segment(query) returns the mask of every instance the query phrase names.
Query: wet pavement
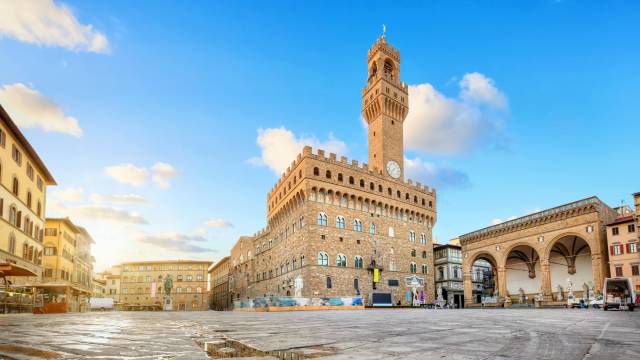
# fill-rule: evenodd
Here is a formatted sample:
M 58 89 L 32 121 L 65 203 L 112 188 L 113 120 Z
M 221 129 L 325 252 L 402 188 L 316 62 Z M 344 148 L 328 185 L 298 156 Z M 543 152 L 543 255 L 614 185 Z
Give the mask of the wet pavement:
M 321 311 L 270 313 L 202 312 L 126 312 L 38 315 L 0 315 L 0 359 L 193 359 L 250 357 L 257 359 L 279 358 L 294 359 L 501 359 L 640 359 L 640 312 L 605 312 L 601 310 L 556 309 L 540 310 L 522 309 L 410 310 Z

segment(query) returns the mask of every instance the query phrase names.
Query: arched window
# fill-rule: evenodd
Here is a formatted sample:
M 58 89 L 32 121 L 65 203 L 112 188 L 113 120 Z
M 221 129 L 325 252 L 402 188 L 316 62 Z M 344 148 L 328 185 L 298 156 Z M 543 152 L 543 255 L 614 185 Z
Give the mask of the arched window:
M 14 195 L 18 196 L 19 190 L 19 183 L 18 179 L 14 177 L 13 180 L 12 187 L 12 191 Z
M 331 179 L 331 172 L 330 170 L 326 170 L 326 174 L 325 174 L 327 179 Z
M 32 195 L 30 191 L 28 192 L 27 193 L 27 206 L 30 210 L 32 207 Z
M 327 289 L 333 288 L 332 287 L 332 280 L 330 276 L 327 276 L 326 281 L 326 285 Z
M 382 185 L 378 185 L 378 190 L 379 192 L 383 192 L 383 188 Z
M 417 264 L 415 262 L 411 262 L 410 267 L 410 272 L 415 274 L 417 271 Z
M 17 226 L 17 210 L 14 204 L 13 206 L 10 206 L 9 215 L 9 221 L 12 225 Z
M 319 252 L 321 253 L 318 253 L 318 265 L 324 266 L 328 266 L 328 257 L 327 253 L 323 252 Z
M 397 190 L 397 197 L 400 198 L 401 197 L 401 193 L 400 190 Z
M 371 223 L 370 226 L 370 234 L 375 234 L 376 232 L 376 227 L 375 223 Z
M 360 182 L 360 187 L 363 187 L 364 189 L 365 183 L 363 179 L 360 179 L 360 180 L 359 184 Z
M 363 268 L 363 258 L 360 256 L 354 256 L 354 267 L 357 268 Z
M 427 258 L 427 252 L 426 251 L 422 251 L 422 258 Z
M 336 266 L 341 267 L 346 267 L 347 263 L 346 256 L 342 254 L 338 254 L 336 258 Z
M 354 232 L 355 231 L 361 232 L 362 230 L 362 224 L 361 220 L 357 219 L 355 219 L 353 223 L 354 228 Z
M 373 191 L 375 188 L 375 186 L 373 182 L 370 182 L 369 189 Z
M 299 226 L 301 229 L 304 225 L 304 216 L 300 216 L 299 221 Z
M 337 216 L 336 219 L 336 228 L 340 229 L 344 229 L 345 227 L 345 220 L 343 216 Z
M 416 250 L 414 249 L 411 250 L 411 255 L 412 257 L 416 257 Z
M 318 214 L 317 220 L 317 224 L 321 226 L 327 226 L 328 221 L 327 220 L 327 216 L 326 214 L 321 212 L 321 213 Z
M 313 172 L 314 176 L 319 176 L 319 169 L 318 167 L 314 167 Z
M 354 180 L 353 176 L 350 176 L 349 179 L 349 184 L 353 185 L 354 184 Z
M 340 173 L 338 175 L 338 181 L 341 182 L 343 181 L 343 175 L 344 174 Z
M 416 235 L 414 231 L 410 231 L 409 234 L 409 239 L 411 242 L 415 242 L 416 240 Z
M 421 244 L 427 244 L 427 239 L 426 234 L 423 233 L 422 232 L 420 236 L 421 240 Z
M 304 255 L 301 255 L 300 258 L 300 267 L 302 268 L 304 266 L 304 262 L 305 258 Z
M 15 254 L 16 250 L 16 240 L 15 235 L 12 231 L 9 235 L 9 245 L 8 247 L 9 253 L 14 254 Z
M 393 227 L 389 227 L 388 232 L 388 236 L 391 237 L 395 237 L 395 229 Z

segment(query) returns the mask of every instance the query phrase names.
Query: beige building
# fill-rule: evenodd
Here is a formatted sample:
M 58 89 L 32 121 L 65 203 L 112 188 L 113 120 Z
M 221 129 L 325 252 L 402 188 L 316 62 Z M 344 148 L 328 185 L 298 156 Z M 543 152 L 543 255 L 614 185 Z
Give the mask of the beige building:
M 93 258 L 91 254 L 91 245 L 94 241 L 85 229 L 76 225 L 68 218 L 47 218 L 44 234 L 44 252 L 42 284 L 38 285 L 40 289 L 45 291 L 45 302 L 49 300 L 58 303 L 67 303 L 67 308 L 63 311 L 83 311 L 88 310 L 88 300 L 92 293 L 93 289 L 92 279 L 93 275 Z
M 384 37 L 378 38 L 367 54 L 367 80 L 362 92 L 362 114 L 368 125 L 369 160 L 367 165 L 305 146 L 267 196 L 267 227 L 253 236 L 240 238 L 231 252 L 230 292 L 235 300 L 269 296 L 298 296 L 310 298 L 362 296 L 365 302 L 370 302 L 374 297 L 395 303 L 407 304 L 406 295 L 408 291 L 415 297 L 422 297 L 426 303 L 432 303 L 434 291 L 432 229 L 436 220 L 436 190 L 405 179 L 403 148 L 403 123 L 408 111 L 408 87 L 400 79 L 400 54 Z
M 8 278 L 15 285 L 37 282 L 42 275 L 43 247 L 43 230 L 45 226 L 45 217 L 44 212 L 46 200 L 46 186 L 55 185 L 54 179 L 38 155 L 1 105 L 0 108 L 0 263 L 14 264 L 28 269 L 37 276 L 27 278 Z
M 567 288 L 571 286 L 575 296 L 588 296 L 584 292 L 601 292 L 604 280 L 609 274 L 606 228 L 616 217 L 616 212 L 596 197 L 590 197 L 508 221 L 460 236 L 463 256 L 464 288 L 465 306 L 479 305 L 477 299 L 471 296 L 474 289 L 472 268 L 478 260 L 487 261 L 491 266 L 496 285 L 495 300 L 497 304 L 518 302 L 521 296 L 532 302 L 534 298 L 541 298 L 546 303 L 560 302 L 568 296 Z
M 172 302 L 173 310 L 207 310 L 209 307 L 207 291 L 207 271 L 211 263 L 210 261 L 190 260 L 167 260 L 163 261 L 152 261 L 130 262 L 121 264 L 120 289 L 120 294 L 119 298 L 123 309 L 130 310 L 161 310 L 166 299 L 164 287 L 167 276 L 171 276 L 173 285 L 170 295 Z
M 209 278 L 210 308 L 214 310 L 226 310 L 230 308 L 231 302 L 231 298 L 229 292 L 229 256 L 226 256 L 208 268 Z
M 94 277 L 92 281 L 92 297 L 95 298 L 102 298 L 106 297 L 106 280 L 102 278 L 98 277 Z
M 635 212 L 629 208 L 623 207 L 614 221 L 607 225 L 607 236 L 609 252 L 609 259 L 610 273 L 612 277 L 626 277 L 631 278 L 635 286 L 636 291 L 640 291 L 640 246 L 637 225 L 637 217 Z

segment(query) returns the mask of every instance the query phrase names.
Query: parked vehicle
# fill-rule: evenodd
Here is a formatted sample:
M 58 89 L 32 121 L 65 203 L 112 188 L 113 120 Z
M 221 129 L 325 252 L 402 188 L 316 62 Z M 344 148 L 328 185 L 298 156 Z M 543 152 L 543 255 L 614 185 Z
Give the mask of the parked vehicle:
M 100 311 L 113 310 L 114 308 L 114 302 L 112 298 L 91 298 L 90 301 L 90 307 L 91 311 Z
M 631 281 L 629 278 L 619 277 L 613 278 L 606 278 L 603 287 L 603 295 L 604 299 L 603 308 L 606 311 L 610 309 L 628 310 L 633 311 L 635 306 L 634 302 L 635 296 L 634 289 Z
M 604 298 L 602 294 L 598 294 L 595 298 L 590 298 L 589 305 L 590 306 L 596 309 L 602 308 L 604 303 Z
M 573 295 L 568 295 L 567 300 L 567 308 L 579 308 L 580 306 L 579 299 L 577 298 Z

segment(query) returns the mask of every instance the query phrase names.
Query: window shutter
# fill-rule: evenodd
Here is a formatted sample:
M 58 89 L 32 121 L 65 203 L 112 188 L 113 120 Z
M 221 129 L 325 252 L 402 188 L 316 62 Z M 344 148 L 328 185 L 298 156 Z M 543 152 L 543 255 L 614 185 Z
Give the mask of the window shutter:
M 626 245 L 626 251 L 627 253 L 631 253 L 631 245 L 632 244 L 628 243 Z
M 620 244 L 620 253 L 621 255 L 625 253 L 624 248 L 625 248 L 623 244 Z
M 610 255 L 614 255 L 614 247 L 612 244 L 610 247 Z

